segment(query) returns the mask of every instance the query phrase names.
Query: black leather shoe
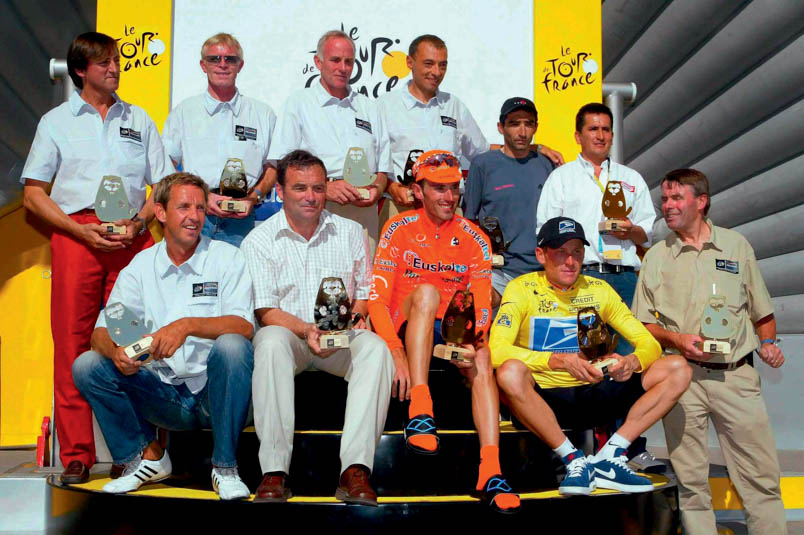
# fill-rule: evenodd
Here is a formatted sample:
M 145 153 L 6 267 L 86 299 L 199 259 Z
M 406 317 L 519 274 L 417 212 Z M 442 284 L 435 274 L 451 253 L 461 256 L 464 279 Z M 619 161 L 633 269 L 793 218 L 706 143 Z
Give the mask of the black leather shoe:
M 60 482 L 63 484 L 79 484 L 86 483 L 89 479 L 90 472 L 88 467 L 80 461 L 76 460 L 70 462 L 60 476 Z

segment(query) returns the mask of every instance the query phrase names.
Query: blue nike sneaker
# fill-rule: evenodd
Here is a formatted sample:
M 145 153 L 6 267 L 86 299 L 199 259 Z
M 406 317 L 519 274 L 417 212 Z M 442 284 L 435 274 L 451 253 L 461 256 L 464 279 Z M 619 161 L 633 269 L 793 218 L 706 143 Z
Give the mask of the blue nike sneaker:
M 650 479 L 636 474 L 627 464 L 626 450 L 620 448 L 616 450 L 614 458 L 600 460 L 595 462 L 590 460 L 590 467 L 594 472 L 594 476 L 597 487 L 632 493 L 653 491 L 654 487 Z
M 565 463 L 567 473 L 558 490 L 561 495 L 589 495 L 596 487 L 595 474 L 590 463 L 590 459 L 584 456 L 582 452 L 576 450 L 561 459 Z

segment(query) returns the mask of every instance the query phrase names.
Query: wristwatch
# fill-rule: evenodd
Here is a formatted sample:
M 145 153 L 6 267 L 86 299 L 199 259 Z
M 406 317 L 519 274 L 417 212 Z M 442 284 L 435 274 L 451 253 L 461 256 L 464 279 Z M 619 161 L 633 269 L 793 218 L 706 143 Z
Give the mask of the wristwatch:
M 262 193 L 259 189 L 255 187 L 252 191 L 256 195 L 257 201 L 256 203 L 258 204 L 262 202 L 265 199 L 266 195 Z
M 142 219 L 139 215 L 135 215 L 135 216 L 131 218 L 131 221 L 136 222 L 138 221 L 142 224 L 141 228 L 138 233 L 138 236 L 144 234 L 144 233 L 147 228 L 147 226 L 143 218 Z

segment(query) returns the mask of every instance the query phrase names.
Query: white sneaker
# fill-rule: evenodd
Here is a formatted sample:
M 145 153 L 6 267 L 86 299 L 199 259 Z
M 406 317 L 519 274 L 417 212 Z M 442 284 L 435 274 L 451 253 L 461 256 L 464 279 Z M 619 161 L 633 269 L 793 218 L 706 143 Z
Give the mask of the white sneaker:
M 250 497 L 250 491 L 240 478 L 236 467 L 224 468 L 213 467 L 211 475 L 212 485 L 214 490 L 219 496 L 221 500 L 227 500 L 244 499 Z
M 117 479 L 111 481 L 102 487 L 102 491 L 109 493 L 126 493 L 138 489 L 143 483 L 154 483 L 168 478 L 172 472 L 172 465 L 166 449 L 161 459 L 155 461 L 143 459 L 139 456 L 131 462 L 126 464 L 123 474 Z

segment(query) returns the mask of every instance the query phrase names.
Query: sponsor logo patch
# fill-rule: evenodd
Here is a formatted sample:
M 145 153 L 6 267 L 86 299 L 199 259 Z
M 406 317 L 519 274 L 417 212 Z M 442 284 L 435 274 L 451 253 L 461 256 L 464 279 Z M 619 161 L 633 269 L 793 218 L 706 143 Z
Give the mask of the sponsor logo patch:
M 495 324 L 506 327 L 510 327 L 511 325 L 511 317 L 509 314 L 505 313 L 499 313 Z
M 124 138 L 130 139 L 142 143 L 141 136 L 141 132 L 137 131 L 133 129 L 124 127 L 120 127 L 120 136 Z
M 443 116 L 442 114 L 441 119 L 442 125 L 457 129 L 457 120 L 454 118 L 447 116 Z
M 575 232 L 575 222 L 570 220 L 564 220 L 559 222 L 559 233 L 562 234 L 566 233 Z
M 716 259 L 716 270 L 723 271 L 734 274 L 739 274 L 739 262 L 737 261 L 722 259 Z
M 357 128 L 361 129 L 369 133 L 372 133 L 372 126 L 370 122 L 366 120 L 355 118 L 355 123 Z
M 192 297 L 200 297 L 211 296 L 215 297 L 218 296 L 218 282 L 204 282 L 202 283 L 194 283 L 192 287 Z
M 530 332 L 529 341 L 530 349 L 538 351 L 548 351 L 556 353 L 573 353 L 579 351 L 577 336 L 577 321 L 575 317 L 558 318 L 554 317 L 531 317 L 529 321 Z
M 249 127 L 241 125 L 235 125 L 235 136 L 239 141 L 252 140 L 257 140 L 257 132 L 258 132 L 256 128 Z

